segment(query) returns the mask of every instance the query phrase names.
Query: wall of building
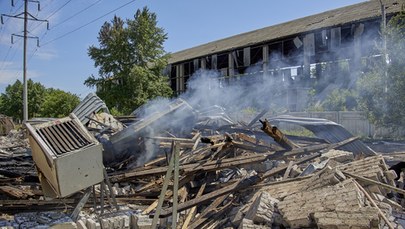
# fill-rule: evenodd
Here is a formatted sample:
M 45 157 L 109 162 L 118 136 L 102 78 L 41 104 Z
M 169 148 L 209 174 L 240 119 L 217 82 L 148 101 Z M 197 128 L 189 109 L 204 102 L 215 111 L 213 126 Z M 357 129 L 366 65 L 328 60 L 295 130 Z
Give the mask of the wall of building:
M 272 77 L 284 84 L 288 83 L 292 85 L 300 91 L 306 90 L 308 86 L 321 79 L 326 68 L 330 75 L 336 74 L 340 78 L 337 65 L 342 61 L 346 61 L 349 65 L 350 77 L 357 77 L 361 70 L 361 65 L 362 59 L 377 55 L 378 53 L 375 48 L 377 43 L 381 41 L 379 32 L 380 26 L 379 18 L 370 20 L 342 25 L 337 27 L 326 28 L 312 31 L 302 34 L 298 34 L 261 44 L 256 44 L 246 47 L 239 47 L 234 49 L 197 58 L 178 63 L 172 63 L 169 67 L 170 71 L 169 76 L 171 80 L 171 87 L 178 94 L 183 93 L 187 88 L 187 81 L 198 69 L 207 69 L 219 71 L 220 80 L 228 84 L 230 78 L 239 77 L 249 74 L 263 75 L 263 77 Z M 303 110 L 303 106 L 296 106 L 288 104 L 290 111 L 299 111 Z M 298 100 L 290 96 L 288 103 Z M 294 93 L 298 96 L 302 97 L 302 93 Z

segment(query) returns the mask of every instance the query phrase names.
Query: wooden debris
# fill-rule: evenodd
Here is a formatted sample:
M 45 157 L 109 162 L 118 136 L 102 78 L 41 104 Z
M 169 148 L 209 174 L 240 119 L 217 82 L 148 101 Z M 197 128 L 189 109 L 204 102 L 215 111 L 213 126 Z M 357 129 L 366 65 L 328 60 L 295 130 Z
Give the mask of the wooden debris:
M 78 219 L 79 209 L 96 213 L 114 214 L 124 208 L 128 208 L 134 223 L 150 228 L 235 228 L 248 223 L 254 226 L 289 228 L 299 228 L 301 222 L 310 227 L 329 225 L 327 213 L 333 215 L 339 214 L 355 227 L 356 223 L 345 217 L 346 198 L 358 198 L 358 209 L 352 214 L 367 215 L 367 220 L 378 213 L 390 228 L 395 228 L 392 216 L 384 212 L 378 200 L 370 199 L 368 192 L 372 192 L 374 186 L 405 195 L 405 191 L 394 186 L 394 181 L 386 175 L 388 170 L 383 158 L 350 159 L 351 162 L 337 162 L 321 155 L 327 151 L 341 147 L 359 139 L 353 137 L 331 144 L 322 139 L 309 137 L 292 137 L 288 139 L 278 128 L 273 126 L 266 120 L 261 122 L 263 126 L 261 132 L 254 124 L 267 112 L 263 111 L 248 124 L 231 124 L 216 128 L 209 124 L 200 123 L 191 133 L 178 134 L 171 130 L 161 132 L 154 136 L 143 136 L 141 131 L 137 132 L 140 142 L 148 141 L 153 142 L 157 152 L 150 160 L 135 167 L 128 166 L 134 158 L 126 158 L 105 171 L 107 189 L 103 184 L 93 190 L 94 196 L 86 192 L 81 202 L 82 193 L 62 199 L 48 200 L 39 200 L 41 193 L 39 181 L 31 178 L 36 177 L 35 166 L 30 158 L 23 154 L 14 154 L 13 147 L 0 146 L 0 198 L 0 212 L 14 213 L 27 210 L 27 206 L 34 211 L 50 209 L 68 211 L 73 219 Z M 264 192 L 281 203 L 282 208 L 273 205 L 274 216 L 279 218 L 266 220 L 275 225 L 260 225 L 246 216 L 246 212 L 250 209 L 259 192 Z M 359 187 L 364 196 L 344 188 L 352 178 L 360 182 Z M 288 207 L 295 204 L 305 205 L 309 214 L 301 216 L 299 211 Z M 308 166 L 322 164 L 326 167 L 315 169 L 308 175 L 301 173 Z M 333 194 L 337 204 L 323 195 L 323 189 L 326 194 Z M 91 218 L 89 225 L 96 227 L 100 220 Z M 327 211 L 320 204 L 320 200 L 329 202 Z M 316 193 L 318 198 L 310 198 L 311 193 Z M 271 136 L 280 145 L 275 144 L 267 135 Z M 141 153 L 151 153 L 140 147 Z M 314 200 L 314 211 L 309 207 Z M 339 201 L 339 192 L 343 193 L 341 197 L 343 201 Z M 364 225 L 369 221 L 358 221 Z M 120 210 L 116 209 L 114 205 L 120 206 Z M 377 192 L 382 195 L 389 192 Z M 362 200 L 365 195 L 368 201 Z M 288 200 L 296 201 L 289 204 Z M 142 127 L 147 128 L 147 122 Z M 373 223 L 380 219 L 374 219 Z

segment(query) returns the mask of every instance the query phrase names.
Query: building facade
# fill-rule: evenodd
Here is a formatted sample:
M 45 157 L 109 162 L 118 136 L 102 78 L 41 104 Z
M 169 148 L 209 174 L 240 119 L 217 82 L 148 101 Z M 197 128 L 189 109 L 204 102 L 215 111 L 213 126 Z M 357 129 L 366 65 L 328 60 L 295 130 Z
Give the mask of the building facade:
M 228 82 L 250 74 L 261 75 L 265 77 L 273 77 L 281 82 L 293 82 L 294 87 L 289 87 L 289 103 L 290 111 L 298 111 L 302 109 L 298 104 L 294 104 L 294 98 L 303 96 L 302 90 L 310 83 L 321 79 L 325 73 L 333 74 L 343 61 L 346 65 L 351 77 L 356 77 L 356 74 L 360 74 L 365 63 L 371 59 L 381 56 L 381 49 L 376 48 L 382 43 L 381 29 L 385 21 L 401 10 L 402 0 L 372 0 L 365 2 L 306 17 L 276 25 L 226 38 L 174 53 L 169 61 L 168 72 L 172 89 L 179 95 L 187 89 L 187 82 L 194 73 L 201 69 L 208 69 L 218 71 L 221 80 Z

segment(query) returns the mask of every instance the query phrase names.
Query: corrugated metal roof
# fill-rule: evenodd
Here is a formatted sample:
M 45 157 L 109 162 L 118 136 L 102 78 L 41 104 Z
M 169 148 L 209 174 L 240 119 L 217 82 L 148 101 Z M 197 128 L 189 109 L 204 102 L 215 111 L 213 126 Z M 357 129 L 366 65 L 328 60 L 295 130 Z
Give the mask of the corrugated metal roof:
M 175 63 L 193 59 L 199 57 L 205 56 L 210 54 L 230 50 L 241 47 L 246 47 L 252 45 L 271 41 L 302 33 L 319 29 L 343 25 L 352 22 L 357 22 L 381 16 L 381 6 L 379 0 L 371 0 L 369 1 L 337 9 L 314 15 L 298 19 L 284 23 L 244 33 L 198 46 L 188 49 L 173 53 L 168 63 Z M 401 11 L 401 5 L 405 3 L 405 0 L 382 0 L 382 1 L 386 8 L 386 13 L 389 15 Z
M 268 119 L 273 123 L 277 122 L 281 122 L 290 123 L 302 126 L 313 132 L 317 137 L 324 139 L 332 143 L 337 143 L 352 137 L 354 136 L 342 126 L 336 123 L 329 120 L 323 119 L 314 118 L 296 117 L 287 115 L 283 115 L 274 118 Z M 356 140 L 339 148 L 341 149 L 352 152 L 355 154 L 363 154 L 369 156 L 377 155 L 375 152 L 367 146 L 360 140 Z
M 97 113 L 98 111 L 103 110 L 108 113 L 110 113 L 108 108 L 104 102 L 104 101 L 99 98 L 95 93 L 89 93 L 80 103 L 72 112 L 73 113 L 77 116 L 82 123 L 83 124 L 85 124 L 90 120 L 86 117 L 89 116 L 94 112 Z

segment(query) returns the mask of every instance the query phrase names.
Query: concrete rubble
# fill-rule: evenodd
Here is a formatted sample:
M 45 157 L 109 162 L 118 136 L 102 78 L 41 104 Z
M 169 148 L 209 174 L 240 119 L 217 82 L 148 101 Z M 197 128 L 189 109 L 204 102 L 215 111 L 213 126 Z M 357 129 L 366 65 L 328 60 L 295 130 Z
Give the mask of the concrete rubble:
M 82 229 L 111 228 L 264 228 L 405 228 L 403 173 L 399 161 L 368 148 L 367 153 L 355 149 L 364 149 L 365 145 L 354 136 L 333 142 L 317 137 L 302 137 L 285 135 L 270 122 L 254 118 L 255 122 L 266 123 L 266 131 L 251 122 L 235 121 L 221 107 L 195 110 L 184 101 L 175 101 L 161 114 L 158 110 L 144 118 L 113 117 L 95 95 L 90 95 L 91 102 L 83 102 L 80 106 L 80 119 L 87 131 L 103 145 L 105 172 L 102 182 L 64 197 L 50 197 L 42 190 L 52 188 L 38 178 L 36 163 L 32 158 L 32 150 L 41 151 L 41 147 L 31 148 L 27 139 L 28 133 L 23 130 L 10 130 L 5 137 L 0 135 L 0 228 L 78 228 Z M 44 120 L 41 125 L 61 125 L 59 120 Z M 65 154 L 80 154 L 81 148 L 55 156 L 57 160 Z M 182 118 L 175 118 L 177 110 L 187 114 Z M 86 104 L 96 104 L 94 113 Z M 306 125 L 313 125 L 310 119 L 305 119 Z M 74 178 L 56 181 L 68 183 Z M 178 128 L 174 123 L 183 123 L 184 127 Z M 318 129 L 323 121 L 316 119 Z M 51 131 L 67 129 L 59 126 Z M 334 125 L 327 121 L 329 127 Z

